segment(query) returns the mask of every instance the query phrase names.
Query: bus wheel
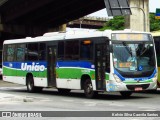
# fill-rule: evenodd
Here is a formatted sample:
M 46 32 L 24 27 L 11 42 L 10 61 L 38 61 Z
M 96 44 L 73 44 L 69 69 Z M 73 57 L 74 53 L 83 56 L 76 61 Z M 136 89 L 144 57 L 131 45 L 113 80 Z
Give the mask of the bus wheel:
M 130 91 L 121 91 L 120 93 L 122 96 L 123 97 L 127 98 L 131 96 L 132 92 Z
M 58 91 L 60 94 L 69 94 L 71 90 L 69 89 L 63 89 L 59 88 Z
M 33 93 L 31 92 L 35 92 L 34 81 L 32 76 L 31 75 L 27 77 L 27 91 Z
M 43 88 L 41 87 L 35 87 L 34 85 L 34 81 L 32 76 L 31 75 L 27 77 L 27 91 L 31 93 L 36 92 L 41 92 Z
M 86 79 L 86 81 L 84 83 L 84 92 L 86 97 L 89 98 L 93 98 L 99 93 L 97 91 L 93 91 L 93 87 L 90 79 Z

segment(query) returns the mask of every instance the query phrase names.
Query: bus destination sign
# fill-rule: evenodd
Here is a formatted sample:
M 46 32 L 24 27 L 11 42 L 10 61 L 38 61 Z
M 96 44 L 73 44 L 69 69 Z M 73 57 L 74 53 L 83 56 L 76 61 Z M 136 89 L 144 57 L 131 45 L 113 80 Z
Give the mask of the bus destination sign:
M 127 41 L 149 41 L 150 39 L 149 35 L 148 34 L 134 33 L 116 33 L 112 34 L 112 40 L 116 40 Z

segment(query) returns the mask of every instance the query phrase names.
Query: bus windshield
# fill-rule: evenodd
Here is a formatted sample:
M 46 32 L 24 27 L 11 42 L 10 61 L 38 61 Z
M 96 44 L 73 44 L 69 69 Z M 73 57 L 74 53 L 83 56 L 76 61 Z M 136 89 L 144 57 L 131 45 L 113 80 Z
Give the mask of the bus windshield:
M 144 74 L 148 76 L 152 75 L 155 68 L 155 61 L 154 46 L 152 42 L 151 41 L 149 42 L 134 43 L 128 42 L 123 42 L 113 43 L 113 61 L 115 69 L 120 73 L 121 73 L 122 76 L 126 77 L 140 77 L 144 75 Z M 133 75 L 132 73 L 134 73 L 134 76 Z

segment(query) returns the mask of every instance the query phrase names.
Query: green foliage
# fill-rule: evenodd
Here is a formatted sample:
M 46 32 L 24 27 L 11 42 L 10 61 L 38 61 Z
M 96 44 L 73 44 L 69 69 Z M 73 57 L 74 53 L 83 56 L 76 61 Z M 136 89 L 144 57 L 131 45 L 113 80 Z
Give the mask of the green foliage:
M 107 29 L 116 30 L 121 30 L 125 29 L 125 17 L 123 16 L 115 16 L 114 18 L 106 22 L 106 24 L 103 28 L 99 29 L 102 31 Z M 155 18 L 155 14 L 154 13 L 150 13 L 150 31 L 155 31 L 160 30 L 160 20 L 156 20 Z
M 150 13 L 150 31 L 155 31 L 160 30 L 160 20 L 156 19 L 155 18 L 155 14 L 154 13 Z
M 107 29 L 116 30 L 123 30 L 124 28 L 125 19 L 124 16 L 115 16 L 115 17 L 107 22 L 106 21 L 106 25 L 102 28 L 100 30 L 102 31 Z

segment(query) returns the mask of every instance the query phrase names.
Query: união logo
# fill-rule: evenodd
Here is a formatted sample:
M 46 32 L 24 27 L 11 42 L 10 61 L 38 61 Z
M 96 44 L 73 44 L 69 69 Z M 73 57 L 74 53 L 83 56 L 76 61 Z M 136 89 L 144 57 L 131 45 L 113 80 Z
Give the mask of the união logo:
M 45 66 L 43 65 L 39 65 L 39 63 L 37 63 L 33 62 L 32 64 L 24 63 L 21 64 L 21 70 L 26 71 L 44 71 L 45 70 Z

